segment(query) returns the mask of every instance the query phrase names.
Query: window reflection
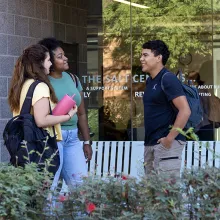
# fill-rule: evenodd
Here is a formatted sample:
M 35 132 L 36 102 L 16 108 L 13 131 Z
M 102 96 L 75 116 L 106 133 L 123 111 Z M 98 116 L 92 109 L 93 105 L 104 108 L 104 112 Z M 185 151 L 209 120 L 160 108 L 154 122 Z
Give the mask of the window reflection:
M 181 68 L 187 78 L 189 73 L 193 71 L 199 72 L 202 80 L 208 85 L 220 85 L 220 40 L 219 36 L 220 30 L 219 18 L 220 7 L 217 0 L 206 0 L 190 1 L 190 5 L 187 1 L 178 0 L 172 1 L 163 0 L 159 1 L 151 0 L 142 0 L 130 1 L 138 4 L 148 6 L 146 9 L 135 7 L 111 0 L 100 0 L 95 3 L 92 1 L 92 5 L 97 4 L 96 10 L 92 9 L 88 16 L 88 74 L 101 76 L 102 81 L 98 83 L 93 84 L 104 88 L 99 91 L 91 91 L 92 97 L 88 102 L 88 107 L 96 109 L 98 113 L 99 127 L 99 137 L 103 140 L 144 140 L 143 111 L 142 97 L 145 85 L 145 79 L 135 78 L 139 80 L 134 80 L 134 75 L 142 76 L 143 74 L 139 68 L 140 64 L 139 58 L 142 44 L 151 39 L 159 39 L 165 41 L 170 48 L 171 54 L 167 68 L 174 72 Z M 122 135 L 114 136 L 100 127 L 105 125 L 104 120 L 111 126 L 112 132 L 115 128 Z M 213 89 L 212 93 L 219 97 L 219 89 Z M 217 133 L 212 139 L 216 139 L 220 138 Z M 87 84 L 88 88 L 92 84 Z M 214 131 L 219 130 L 215 127 Z

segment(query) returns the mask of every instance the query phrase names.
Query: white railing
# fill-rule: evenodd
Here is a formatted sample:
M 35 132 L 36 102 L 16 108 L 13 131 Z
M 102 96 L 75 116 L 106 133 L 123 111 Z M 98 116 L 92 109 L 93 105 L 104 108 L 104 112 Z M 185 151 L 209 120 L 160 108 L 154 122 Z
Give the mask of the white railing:
M 101 176 L 107 174 L 113 175 L 122 174 L 129 175 L 137 178 L 141 175 L 144 175 L 144 142 L 138 141 L 118 141 L 120 142 L 112 141 L 97 141 L 92 144 L 93 151 L 93 155 L 92 159 L 88 164 L 88 171 L 92 174 L 99 175 Z M 205 166 L 207 163 L 209 166 L 220 167 L 220 142 L 195 142 L 189 141 L 183 150 L 182 155 L 182 160 L 181 171 L 185 167 L 189 169 L 193 167 Z M 63 182 L 62 188 L 61 192 L 67 192 L 68 188 L 64 181 Z
M 122 142 L 98 141 L 93 143 L 92 147 L 93 149 L 93 157 L 91 161 L 88 166 L 89 172 L 98 175 L 102 175 L 107 173 L 114 174 L 120 173 L 128 174 L 132 176 L 136 177 L 140 174 L 143 174 L 143 164 L 144 146 L 143 142 L 137 141 L 130 142 L 128 141 Z M 196 167 L 203 166 L 207 164 L 210 166 L 220 167 L 220 142 L 195 142 L 189 141 L 183 150 L 182 157 L 182 170 L 184 167 L 191 168 L 192 166 Z M 214 155 L 218 155 L 217 157 Z
M 189 141 L 183 151 L 182 158 L 182 169 L 185 165 L 189 170 L 192 166 L 197 167 L 202 167 L 206 165 L 208 165 L 212 167 L 220 167 L 220 142 L 218 141 L 208 141 L 210 142 L 205 141 L 198 143 L 200 142 L 194 142 L 190 142 Z

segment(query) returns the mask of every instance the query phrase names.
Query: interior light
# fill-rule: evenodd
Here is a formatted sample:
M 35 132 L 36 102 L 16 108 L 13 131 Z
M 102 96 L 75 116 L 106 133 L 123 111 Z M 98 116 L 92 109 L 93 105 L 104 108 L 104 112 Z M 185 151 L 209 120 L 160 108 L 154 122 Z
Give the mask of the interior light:
M 122 3 L 136 7 L 143 8 L 144 9 L 149 8 L 151 7 L 149 7 L 135 3 L 130 2 L 125 0 L 114 0 L 114 1 Z

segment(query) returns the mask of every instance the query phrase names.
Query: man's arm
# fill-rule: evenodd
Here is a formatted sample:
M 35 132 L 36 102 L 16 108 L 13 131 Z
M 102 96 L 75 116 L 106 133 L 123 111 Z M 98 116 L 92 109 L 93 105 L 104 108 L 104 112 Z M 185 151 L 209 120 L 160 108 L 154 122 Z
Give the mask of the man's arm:
M 164 137 L 158 140 L 158 143 L 160 143 L 164 146 L 168 148 L 170 148 L 173 141 L 179 133 L 175 128 L 178 128 L 183 129 L 185 126 L 191 114 L 191 111 L 186 98 L 185 96 L 181 96 L 174 98 L 172 101 L 174 105 L 178 110 L 179 111 L 177 115 L 176 119 L 174 123 L 173 128 L 167 136 L 168 137 Z

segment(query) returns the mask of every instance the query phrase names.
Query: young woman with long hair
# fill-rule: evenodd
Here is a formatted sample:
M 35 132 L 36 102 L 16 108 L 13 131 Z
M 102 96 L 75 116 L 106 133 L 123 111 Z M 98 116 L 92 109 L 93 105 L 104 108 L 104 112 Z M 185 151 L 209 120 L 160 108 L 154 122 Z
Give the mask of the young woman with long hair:
M 13 74 L 9 91 L 9 96 L 8 100 L 10 108 L 14 116 L 19 115 L 24 101 L 28 90 L 31 84 L 36 80 L 42 81 L 36 87 L 33 94 L 31 112 L 33 115 L 37 126 L 45 129 L 49 132 L 50 136 L 54 136 L 52 127 L 53 125 L 55 129 L 56 137 L 57 141 L 62 141 L 62 137 L 60 123 L 67 122 L 75 115 L 77 111 L 77 107 L 69 111 L 67 115 L 55 116 L 50 114 L 50 104 L 52 109 L 53 109 L 58 101 L 53 88 L 50 83 L 47 76 L 51 65 L 50 56 L 47 48 L 41 45 L 37 44 L 31 46 L 24 50 L 22 55 L 18 59 L 15 66 Z M 60 167 L 55 176 L 57 179 L 59 176 L 61 171 Z

